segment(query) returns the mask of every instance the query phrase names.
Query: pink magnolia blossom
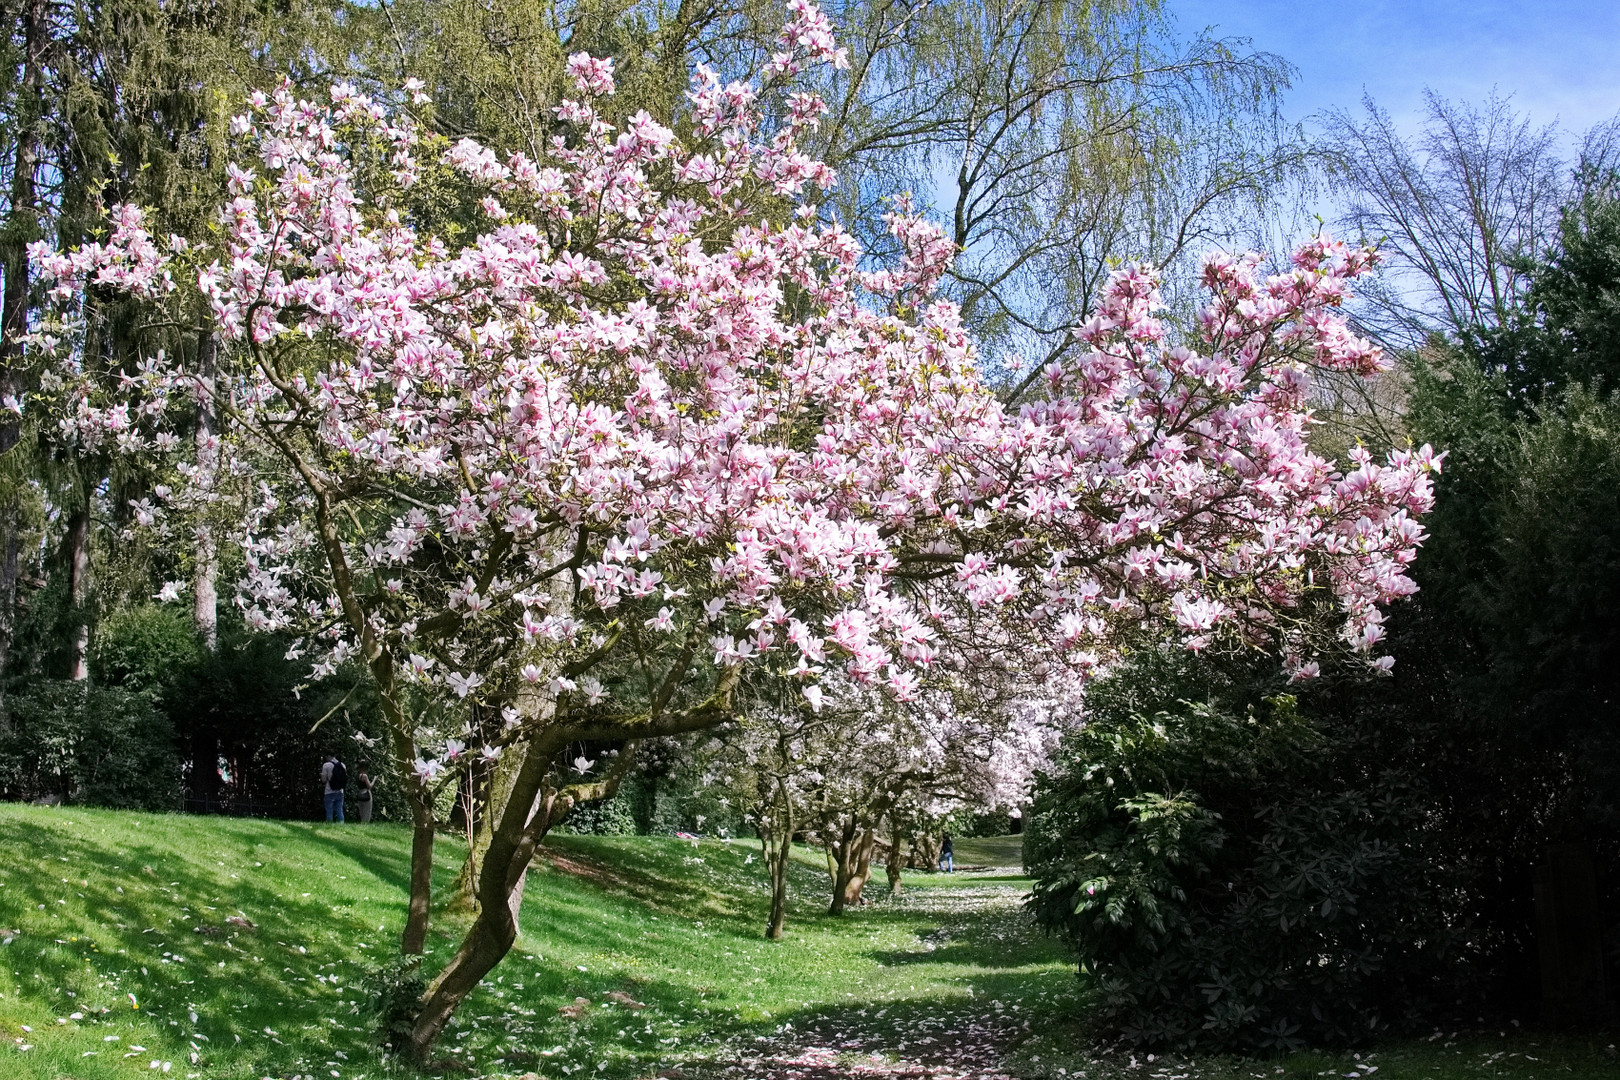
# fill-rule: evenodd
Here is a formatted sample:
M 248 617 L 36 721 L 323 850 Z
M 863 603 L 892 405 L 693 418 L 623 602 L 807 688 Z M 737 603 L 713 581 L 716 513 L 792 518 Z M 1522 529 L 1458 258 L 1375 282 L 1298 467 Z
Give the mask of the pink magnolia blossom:
M 612 63 L 577 55 L 568 65 L 581 97 L 558 108 L 575 133 L 538 160 L 459 140 L 433 165 L 416 160 L 423 138 L 412 122 L 346 86 L 318 105 L 286 87 L 255 98 L 242 121 L 218 238 L 160 246 L 138 208 L 117 208 L 106 244 L 32 253 L 64 316 L 32 339 L 50 369 L 43 395 L 64 437 L 85 449 L 179 457 L 190 442 L 175 438 L 202 397 L 228 418 L 219 452 L 229 486 L 210 490 L 184 460 L 171 498 L 133 508 L 143 526 L 158 528 L 227 497 L 238 499 L 245 568 L 237 598 L 251 627 L 303 632 L 321 672 L 358 655 L 388 687 L 397 668 L 454 699 L 517 706 L 527 721 L 612 707 L 617 675 L 657 684 L 673 671 L 719 673 L 762 663 L 807 684 L 832 664 L 854 682 L 910 699 L 947 638 L 988 626 L 1022 657 L 1086 673 L 1116 653 L 1124 627 L 1149 627 L 1197 648 L 1226 635 L 1304 654 L 1321 650 L 1300 598 L 1323 591 L 1342 609 L 1344 642 L 1367 651 L 1381 638 L 1380 606 L 1405 594 L 1439 456 L 1426 447 L 1377 460 L 1360 450 L 1344 472 L 1309 447 L 1311 369 L 1371 372 L 1382 362 L 1338 312 L 1350 282 L 1372 266 L 1373 254 L 1320 237 L 1300 249 L 1289 272 L 1265 277 L 1255 256 L 1211 256 L 1202 276 L 1210 296 L 1191 341 L 1167 341 L 1153 271 L 1132 265 L 1113 274 L 1075 360 L 1046 369 L 1033 399 L 1010 409 L 981 381 L 978 353 L 955 305 L 932 294 L 953 253 L 943 233 L 902 204 L 887 220 L 901 253 L 895 266 L 867 267 L 854 236 L 816 210 L 834 175 L 799 147 L 824 110 L 812 95 L 795 95 L 778 131 L 767 131 L 756 84 L 726 83 L 703 67 L 692 78 L 690 139 L 639 113 L 616 132 L 592 103 L 612 90 Z M 184 308 L 193 282 L 222 341 L 220 378 L 200 379 L 185 348 L 171 348 L 111 377 L 80 364 L 75 317 L 90 287 Z M 485 208 L 485 231 L 460 245 L 418 231 L 400 208 L 426 168 L 450 170 Z M 842 61 L 825 18 L 808 0 L 792 0 L 790 22 L 761 82 L 786 85 L 805 64 Z M 381 144 L 393 174 L 361 181 L 357 146 Z M 760 213 L 765 196 L 793 203 L 783 213 Z

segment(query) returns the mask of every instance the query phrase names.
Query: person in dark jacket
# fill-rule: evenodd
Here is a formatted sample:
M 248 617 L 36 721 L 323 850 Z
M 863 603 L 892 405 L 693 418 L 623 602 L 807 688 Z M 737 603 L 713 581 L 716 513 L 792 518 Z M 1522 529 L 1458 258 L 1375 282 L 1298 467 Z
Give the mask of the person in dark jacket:
M 938 864 L 940 869 L 948 873 L 954 872 L 953 850 L 951 834 L 946 833 L 943 837 Z

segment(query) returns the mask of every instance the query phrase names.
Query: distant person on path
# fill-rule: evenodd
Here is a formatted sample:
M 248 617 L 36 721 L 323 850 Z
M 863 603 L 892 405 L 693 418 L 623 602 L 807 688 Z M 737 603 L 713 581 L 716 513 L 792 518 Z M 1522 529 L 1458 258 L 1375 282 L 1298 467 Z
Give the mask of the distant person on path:
M 344 791 L 347 780 L 346 768 L 335 755 L 329 755 L 321 770 L 321 777 L 324 787 L 325 821 L 344 823 Z
M 941 869 L 948 873 L 954 872 L 952 838 L 947 832 L 943 837 L 938 864 Z
M 359 823 L 367 823 L 371 822 L 373 802 L 372 780 L 366 771 L 362 770 L 357 774 L 357 787 L 356 800 Z

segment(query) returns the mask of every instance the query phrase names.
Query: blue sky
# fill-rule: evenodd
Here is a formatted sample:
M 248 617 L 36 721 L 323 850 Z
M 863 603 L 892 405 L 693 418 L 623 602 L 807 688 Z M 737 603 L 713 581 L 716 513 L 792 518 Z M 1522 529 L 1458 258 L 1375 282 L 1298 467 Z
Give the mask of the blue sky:
M 1184 34 L 1214 25 L 1216 36 L 1248 36 L 1257 48 L 1283 55 L 1301 72 L 1287 99 L 1286 112 L 1296 120 L 1335 105 L 1357 111 L 1364 88 L 1404 126 L 1419 115 L 1425 86 L 1455 100 L 1482 101 L 1495 87 L 1540 124 L 1559 119 L 1561 128 L 1573 135 L 1620 112 L 1620 0 L 1475 0 L 1461 3 L 1454 0 L 1340 0 L 1324 3 L 1307 0 L 1167 0 Z

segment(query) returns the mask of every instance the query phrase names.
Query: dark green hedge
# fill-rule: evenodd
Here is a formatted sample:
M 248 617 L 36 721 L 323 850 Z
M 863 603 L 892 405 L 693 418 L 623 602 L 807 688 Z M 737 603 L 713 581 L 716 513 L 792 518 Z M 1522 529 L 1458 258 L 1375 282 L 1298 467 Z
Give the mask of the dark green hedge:
M 1447 869 L 1423 780 L 1409 762 L 1386 754 L 1371 731 L 1306 719 L 1293 698 L 1235 684 L 1205 663 L 1177 656 L 1148 656 L 1105 679 L 1088 693 L 1088 725 L 1065 740 L 1056 769 L 1040 778 L 1024 850 L 1037 885 L 1031 902 L 1040 921 L 1072 944 L 1095 999 L 1093 1015 L 1103 1035 L 1134 1044 L 1252 1050 L 1354 1042 L 1419 1025 L 1449 1003 L 1466 959 L 1468 928 Z
M 178 810 L 181 804 L 181 766 L 174 749 L 172 723 L 145 696 L 123 688 L 98 686 L 85 682 L 40 680 L 12 693 L 6 700 L 7 726 L 0 734 L 0 795 L 7 799 L 44 800 L 141 810 Z

